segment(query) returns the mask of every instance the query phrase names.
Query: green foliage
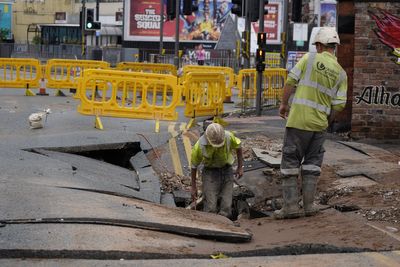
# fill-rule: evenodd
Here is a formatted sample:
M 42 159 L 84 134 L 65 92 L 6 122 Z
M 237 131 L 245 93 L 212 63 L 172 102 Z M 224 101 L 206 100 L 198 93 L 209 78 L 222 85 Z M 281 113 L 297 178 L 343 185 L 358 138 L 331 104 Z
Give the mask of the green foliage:
M 4 40 L 6 40 L 9 35 L 9 29 L 4 28 L 0 28 L 0 42 Z
M 38 45 L 41 44 L 41 39 L 39 35 L 35 35 L 32 40 L 32 42 L 34 45 Z

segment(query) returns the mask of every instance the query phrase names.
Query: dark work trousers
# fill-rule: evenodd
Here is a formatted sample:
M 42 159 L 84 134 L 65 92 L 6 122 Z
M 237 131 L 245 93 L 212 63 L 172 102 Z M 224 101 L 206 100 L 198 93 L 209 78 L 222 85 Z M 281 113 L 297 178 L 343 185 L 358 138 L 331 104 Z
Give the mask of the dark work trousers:
M 232 166 L 228 165 L 226 167 L 220 168 L 209 168 L 205 167 L 203 170 L 202 179 L 203 192 L 204 200 L 204 211 L 213 213 L 217 213 L 221 215 L 229 218 L 231 215 L 231 211 L 233 188 L 233 171 Z M 219 207 L 218 204 L 218 199 L 219 201 Z
M 284 177 L 297 176 L 300 174 L 300 166 L 302 176 L 307 175 L 319 176 L 321 172 L 321 167 L 325 150 L 323 146 L 326 136 L 326 131 L 318 132 L 308 131 L 287 127 L 285 131 L 281 167 L 281 172 Z

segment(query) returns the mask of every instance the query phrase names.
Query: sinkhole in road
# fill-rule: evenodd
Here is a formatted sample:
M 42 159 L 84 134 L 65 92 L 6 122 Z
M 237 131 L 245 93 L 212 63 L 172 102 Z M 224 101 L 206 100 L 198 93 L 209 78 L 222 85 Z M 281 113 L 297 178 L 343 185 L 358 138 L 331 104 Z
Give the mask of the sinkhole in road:
M 140 144 L 140 142 L 126 142 L 124 143 L 113 143 L 90 145 L 81 146 L 59 147 L 39 148 L 29 149 L 30 152 L 33 152 L 46 155 L 45 151 L 66 153 L 73 154 L 112 164 L 118 166 L 131 170 L 135 170 L 130 161 L 130 159 L 138 153 L 142 151 Z M 53 156 L 57 158 L 57 154 Z

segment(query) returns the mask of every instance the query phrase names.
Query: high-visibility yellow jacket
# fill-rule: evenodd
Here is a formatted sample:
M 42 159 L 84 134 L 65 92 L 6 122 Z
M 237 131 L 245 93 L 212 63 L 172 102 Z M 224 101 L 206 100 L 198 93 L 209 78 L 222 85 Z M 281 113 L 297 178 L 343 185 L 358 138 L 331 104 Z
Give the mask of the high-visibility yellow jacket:
M 196 168 L 202 163 L 204 163 L 204 166 L 210 168 L 221 168 L 227 165 L 232 165 L 234 162 L 234 158 L 232 154 L 233 150 L 235 150 L 241 147 L 241 141 L 239 138 L 235 137 L 233 133 L 229 131 L 225 131 L 225 142 L 222 147 L 216 148 L 210 145 L 207 139 L 203 134 L 192 148 L 191 159 L 191 164 L 192 168 Z
M 310 131 L 324 131 L 328 126 L 328 118 L 332 109 L 336 111 L 341 111 L 345 106 L 347 98 L 347 77 L 346 73 L 337 61 L 337 58 L 332 54 L 328 52 L 320 53 L 308 53 L 304 55 L 288 75 L 287 84 L 297 87 L 292 102 L 286 127 L 290 127 Z

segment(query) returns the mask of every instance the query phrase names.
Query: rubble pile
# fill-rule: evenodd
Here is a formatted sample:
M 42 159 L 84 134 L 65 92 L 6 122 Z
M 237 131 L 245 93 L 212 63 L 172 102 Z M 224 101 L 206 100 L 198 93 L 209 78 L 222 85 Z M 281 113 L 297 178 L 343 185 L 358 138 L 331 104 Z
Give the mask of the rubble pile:
M 368 220 L 371 221 L 384 221 L 394 223 L 400 223 L 400 208 L 392 206 L 391 207 L 384 209 L 373 209 L 363 210 L 359 213 Z
M 191 180 L 190 176 L 180 175 L 166 171 L 160 173 L 161 183 L 163 192 L 167 192 L 171 193 L 175 190 L 179 190 L 181 189 L 185 190 L 190 191 L 191 184 Z
M 240 136 L 241 140 L 242 140 L 243 156 L 244 160 L 247 161 L 257 160 L 257 158 L 254 154 L 252 150 L 252 148 L 256 148 L 268 150 L 276 152 L 281 152 L 282 150 L 282 143 L 277 143 L 277 140 L 273 140 L 263 135 L 259 134 L 258 134 L 254 136 L 248 135 L 244 136 Z

